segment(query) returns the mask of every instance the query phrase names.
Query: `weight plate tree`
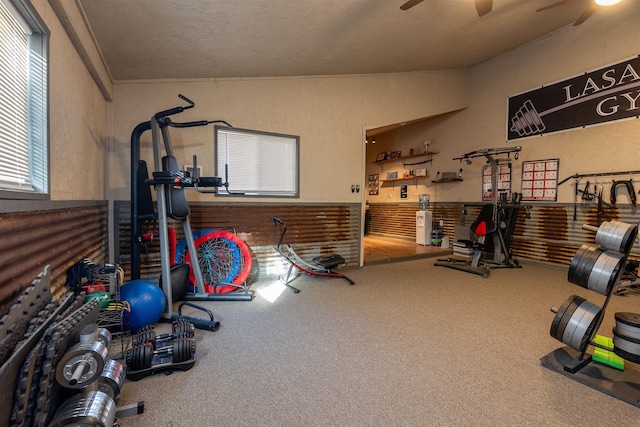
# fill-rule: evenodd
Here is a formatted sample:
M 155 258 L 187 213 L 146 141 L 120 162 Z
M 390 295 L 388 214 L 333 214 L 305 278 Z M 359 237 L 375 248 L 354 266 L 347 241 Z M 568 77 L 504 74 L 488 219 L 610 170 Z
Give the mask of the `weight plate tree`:
M 550 330 L 551 336 L 567 346 L 557 349 L 541 358 L 542 365 L 588 386 L 639 407 L 640 372 L 633 372 L 633 367 L 620 367 L 599 358 L 598 363 L 592 361 L 592 355 L 586 352 L 590 345 L 600 351 L 609 351 L 629 362 L 640 363 L 640 314 L 630 313 L 616 313 L 616 326 L 613 330 L 612 349 L 595 339 L 605 314 L 605 310 L 615 289 L 619 284 L 629 253 L 634 245 L 638 234 L 638 225 L 614 221 L 606 221 L 598 228 L 584 224 L 583 229 L 596 232 L 595 240 L 597 244 L 585 244 L 578 249 L 569 266 L 567 278 L 569 282 L 605 296 L 604 303 L 600 306 L 580 296 L 572 295 L 557 309 L 550 309 L 555 313 Z

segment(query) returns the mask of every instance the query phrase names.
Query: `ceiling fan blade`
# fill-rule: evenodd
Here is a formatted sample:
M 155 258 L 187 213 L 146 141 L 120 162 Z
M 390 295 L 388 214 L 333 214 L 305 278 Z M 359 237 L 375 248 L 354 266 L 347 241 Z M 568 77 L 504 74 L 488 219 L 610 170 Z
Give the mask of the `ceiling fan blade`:
M 475 0 L 475 5 L 478 15 L 481 17 L 491 12 L 493 0 Z
M 589 18 L 597 9 L 597 5 L 593 2 L 583 13 L 576 21 L 573 25 L 573 26 L 577 26 L 581 24 Z
M 410 0 L 400 6 L 400 9 L 405 10 L 407 10 L 422 2 L 424 0 Z
M 539 12 L 551 9 L 557 7 L 565 5 L 571 3 L 576 0 L 561 0 L 563 1 L 556 2 L 536 10 L 536 12 Z

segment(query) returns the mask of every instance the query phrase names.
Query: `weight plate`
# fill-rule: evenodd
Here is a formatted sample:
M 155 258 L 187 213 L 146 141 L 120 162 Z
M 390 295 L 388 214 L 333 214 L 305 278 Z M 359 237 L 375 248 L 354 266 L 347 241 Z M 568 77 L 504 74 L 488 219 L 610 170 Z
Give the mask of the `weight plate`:
M 550 335 L 557 340 L 562 341 L 562 337 L 567 323 L 577 307 L 585 300 L 578 296 L 572 295 L 562 304 L 555 314 L 550 331 Z
M 617 235 L 619 232 L 619 223 L 616 221 L 609 221 L 606 228 L 603 231 L 603 242 L 606 248 L 610 248 L 613 250 L 617 250 L 618 243 L 616 243 Z
M 94 341 L 90 343 L 79 343 L 75 345 L 65 353 L 58 363 L 56 369 L 56 379 L 60 385 L 67 388 L 76 389 L 84 388 L 95 381 L 100 375 L 104 368 L 108 354 L 108 350 L 100 341 Z
M 624 252 L 624 236 L 629 224 L 621 223 L 623 222 L 612 221 L 612 225 L 609 232 L 609 237 L 606 249 L 607 248 L 615 251 Z
M 79 338 L 79 342 L 84 343 L 88 343 L 97 340 L 98 336 L 98 325 L 95 323 L 91 323 L 82 328 L 80 332 Z
M 613 330 L 613 335 L 614 353 L 619 356 L 634 363 L 640 363 L 640 341 L 629 337 L 624 336 L 619 333 L 615 327 Z
M 569 273 L 567 276 L 567 280 L 572 283 L 580 286 L 580 281 L 578 280 L 579 274 L 582 278 L 582 272 L 584 269 L 584 265 L 589 257 L 593 254 L 595 245 L 582 245 L 578 250 L 575 255 L 571 261 L 571 265 L 569 265 Z
M 599 256 L 604 251 L 597 245 L 583 245 L 577 252 L 572 261 L 569 269 L 568 280 L 570 282 L 586 288 L 588 284 L 588 278 L 591 271 Z
M 632 225 L 628 224 L 629 226 L 626 231 L 623 240 L 621 244 L 621 252 L 628 254 L 635 243 L 638 235 L 638 225 Z
M 109 395 L 113 399 L 116 404 L 119 402 L 121 392 L 126 376 L 126 371 L 123 365 L 114 359 L 111 359 L 107 361 L 99 379 L 98 388 Z
M 127 349 L 125 360 L 128 367 L 131 368 L 131 367 L 133 363 L 134 353 L 137 348 L 138 347 L 132 347 Z
M 582 265 L 582 267 L 576 274 L 576 279 L 579 285 L 587 289 L 588 284 L 588 280 L 592 270 L 597 261 L 601 255 L 605 251 L 597 245 L 593 245 L 592 250 L 587 252 L 587 256 Z
M 591 247 L 585 244 L 578 249 L 572 258 L 571 261 L 568 272 L 568 281 L 575 284 L 575 274 L 581 261 L 582 257 L 586 251 Z
M 183 334 L 187 334 L 191 336 L 195 335 L 195 328 L 193 324 L 185 320 L 186 321 L 174 322 L 173 327 L 173 334 L 177 336 Z
M 137 346 L 138 353 L 137 351 L 136 367 L 134 367 L 134 370 L 139 370 L 148 368 L 152 366 L 153 352 L 154 352 L 153 347 L 151 343 L 147 343 L 138 347 Z
M 188 360 L 187 354 L 188 352 L 188 340 L 181 338 L 173 340 L 173 355 L 172 359 L 173 363 L 179 363 Z
M 583 351 L 587 346 L 593 331 L 599 319 L 602 308 L 598 306 L 586 300 L 584 300 L 571 316 L 566 327 L 562 338 L 562 342 L 579 351 Z
M 150 343 L 155 350 L 155 344 L 157 337 L 154 329 L 146 328 L 142 328 L 144 329 L 139 330 L 136 334 L 132 336 L 132 342 L 133 346 L 138 346 Z
M 603 295 L 608 296 L 612 289 L 619 275 L 624 259 L 624 255 L 618 252 L 604 251 L 598 258 L 592 269 L 588 279 L 588 283 L 587 288 Z
M 635 242 L 638 232 L 638 226 L 617 221 L 606 222 L 602 223 L 596 235 L 595 241 L 603 246 L 604 248 L 627 254 Z
M 195 338 L 190 338 L 189 340 L 188 338 L 189 344 L 187 350 L 186 359 L 184 360 L 189 360 L 194 358 L 195 357 L 196 349 L 196 342 Z
M 640 314 L 633 313 L 627 312 L 619 312 L 615 313 L 616 329 L 620 335 L 634 339 L 640 340 Z
M 105 328 L 101 327 L 97 330 L 98 334 L 97 340 L 103 343 L 104 346 L 108 348 L 110 344 L 112 339 L 112 335 L 110 331 Z
M 63 403 L 58 410 L 48 427 L 77 426 L 110 427 L 114 424 L 116 416 L 116 405 L 113 399 L 107 394 L 99 390 L 90 392 L 85 396 L 82 394 L 77 394 Z
M 611 235 L 612 223 L 608 221 L 604 221 L 597 230 L 595 238 L 595 242 L 605 247 L 609 247 L 609 240 Z

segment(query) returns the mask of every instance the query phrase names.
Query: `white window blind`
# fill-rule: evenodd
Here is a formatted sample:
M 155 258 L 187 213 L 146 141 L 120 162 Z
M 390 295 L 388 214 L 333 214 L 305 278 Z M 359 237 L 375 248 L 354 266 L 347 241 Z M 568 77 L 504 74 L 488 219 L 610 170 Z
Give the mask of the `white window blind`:
M 22 13 L 7 0 L 0 0 L 0 189 L 20 192 L 37 193 L 48 193 L 48 160 L 47 149 L 46 60 L 43 34 L 34 30 Z M 29 15 L 27 19 L 32 20 L 33 16 Z
M 2 96 L 0 103 L 0 166 L 0 181 L 3 186 L 23 190 L 32 190 L 29 175 L 29 158 L 27 112 L 27 88 L 28 54 L 27 35 L 17 21 L 4 4 L 0 3 L 0 58 L 0 92 Z
M 243 129 L 235 129 L 223 127 L 215 127 L 215 138 L 216 174 L 229 182 L 229 193 L 240 193 L 244 195 L 251 196 L 298 197 L 298 161 L 299 137 L 295 136 L 261 132 Z

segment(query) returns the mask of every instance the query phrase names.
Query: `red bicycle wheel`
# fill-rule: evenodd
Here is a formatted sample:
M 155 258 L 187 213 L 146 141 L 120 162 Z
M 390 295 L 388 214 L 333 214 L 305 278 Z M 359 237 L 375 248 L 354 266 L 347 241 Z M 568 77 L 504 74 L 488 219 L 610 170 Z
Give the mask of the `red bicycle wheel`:
M 229 242 L 239 250 L 241 259 L 236 259 L 229 245 L 217 245 L 217 251 L 214 257 L 229 261 L 234 262 L 234 265 L 220 266 L 215 267 L 225 276 L 232 269 L 237 269 L 238 272 L 230 283 L 240 285 L 244 283 L 250 274 L 252 264 L 252 260 L 250 250 L 246 243 L 234 233 L 224 230 L 216 230 L 204 234 L 196 239 L 194 243 L 197 252 L 206 251 L 212 242 L 218 242 L 220 243 Z M 221 285 L 218 283 L 208 283 L 204 282 L 206 293 L 226 293 L 238 289 L 236 286 L 226 285 Z M 192 268 L 190 275 L 191 283 L 195 286 L 196 283 Z M 188 250 L 185 254 L 184 262 L 191 264 Z

